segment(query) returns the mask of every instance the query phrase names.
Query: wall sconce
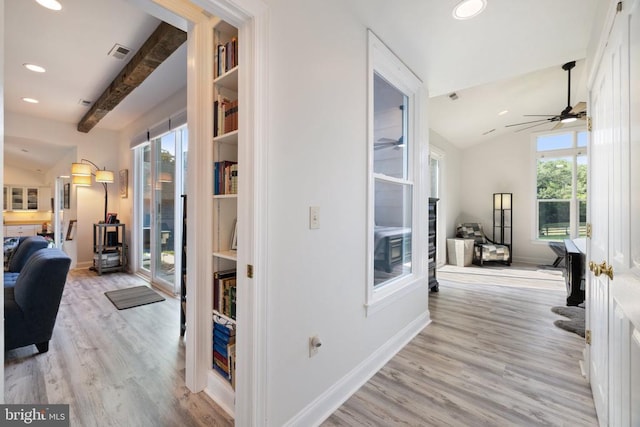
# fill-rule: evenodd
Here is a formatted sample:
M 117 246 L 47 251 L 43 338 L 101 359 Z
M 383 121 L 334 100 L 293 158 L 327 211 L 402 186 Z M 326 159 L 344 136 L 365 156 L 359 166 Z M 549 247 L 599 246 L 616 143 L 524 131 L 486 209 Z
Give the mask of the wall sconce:
M 108 198 L 107 183 L 114 183 L 114 173 L 103 168 L 101 169 L 94 163 L 86 159 L 81 159 L 80 163 L 72 163 L 71 169 L 72 183 L 79 186 L 92 186 L 91 176 L 95 176 L 95 181 L 100 183 L 103 185 L 105 193 L 104 218 L 106 222 L 107 212 Z M 91 169 L 95 167 L 95 172 Z

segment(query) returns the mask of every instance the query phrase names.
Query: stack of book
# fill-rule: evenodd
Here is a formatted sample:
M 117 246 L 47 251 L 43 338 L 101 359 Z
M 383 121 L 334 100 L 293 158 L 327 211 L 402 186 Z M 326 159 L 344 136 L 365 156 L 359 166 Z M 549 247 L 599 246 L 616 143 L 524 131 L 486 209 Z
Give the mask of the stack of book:
M 224 161 L 214 162 L 214 174 L 213 191 L 215 195 L 232 194 L 237 194 L 238 186 L 237 180 L 238 178 L 238 169 L 237 162 L 233 161 Z
M 235 330 L 233 325 L 223 323 L 224 321 L 214 316 L 213 331 L 213 369 L 216 371 L 235 386 Z
M 215 58 L 217 66 L 216 69 L 216 76 L 222 75 L 238 65 L 238 45 L 236 37 L 225 43 L 219 43 L 216 48 Z
M 216 137 L 238 129 L 238 100 L 230 100 L 220 95 L 219 95 L 214 102 L 214 137 Z
M 213 310 L 222 315 L 234 320 L 236 319 L 236 270 L 233 269 L 219 271 L 214 273 L 213 284 Z

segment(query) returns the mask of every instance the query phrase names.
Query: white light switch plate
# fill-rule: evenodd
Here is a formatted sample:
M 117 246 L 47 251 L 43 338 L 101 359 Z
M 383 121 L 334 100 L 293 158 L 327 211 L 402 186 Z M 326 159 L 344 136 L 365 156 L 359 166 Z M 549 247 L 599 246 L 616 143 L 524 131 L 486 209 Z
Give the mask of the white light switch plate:
M 320 212 L 320 207 L 318 206 L 310 206 L 309 211 L 309 228 L 312 229 L 319 229 L 320 227 L 320 220 L 319 216 Z

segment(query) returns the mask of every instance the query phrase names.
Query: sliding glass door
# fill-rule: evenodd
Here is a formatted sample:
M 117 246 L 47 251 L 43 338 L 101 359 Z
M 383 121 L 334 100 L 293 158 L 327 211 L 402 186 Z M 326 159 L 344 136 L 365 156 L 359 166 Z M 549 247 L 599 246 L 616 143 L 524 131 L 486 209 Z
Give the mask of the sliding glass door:
M 149 276 L 153 282 L 176 294 L 179 287 L 180 260 L 182 235 L 182 207 L 181 196 L 184 192 L 184 178 L 186 170 L 187 127 L 182 127 L 164 134 L 137 148 L 137 165 L 140 179 L 138 183 L 140 199 L 137 200 L 138 224 L 142 225 L 136 232 L 138 241 L 137 262 L 140 273 Z

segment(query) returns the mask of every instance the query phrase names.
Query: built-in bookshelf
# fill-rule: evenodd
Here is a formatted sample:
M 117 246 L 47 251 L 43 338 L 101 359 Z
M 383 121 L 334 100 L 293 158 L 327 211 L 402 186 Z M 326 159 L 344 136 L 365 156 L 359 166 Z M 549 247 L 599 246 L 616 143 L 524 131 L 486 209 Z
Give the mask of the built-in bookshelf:
M 236 276 L 237 249 L 236 244 L 236 230 L 238 191 L 238 179 L 241 174 L 242 165 L 238 164 L 238 115 L 242 108 L 238 104 L 238 30 L 234 27 L 222 21 L 213 28 L 213 123 L 212 195 L 213 211 L 212 298 L 212 340 L 210 385 L 223 407 L 233 408 L 235 383 L 236 291 L 237 287 Z

